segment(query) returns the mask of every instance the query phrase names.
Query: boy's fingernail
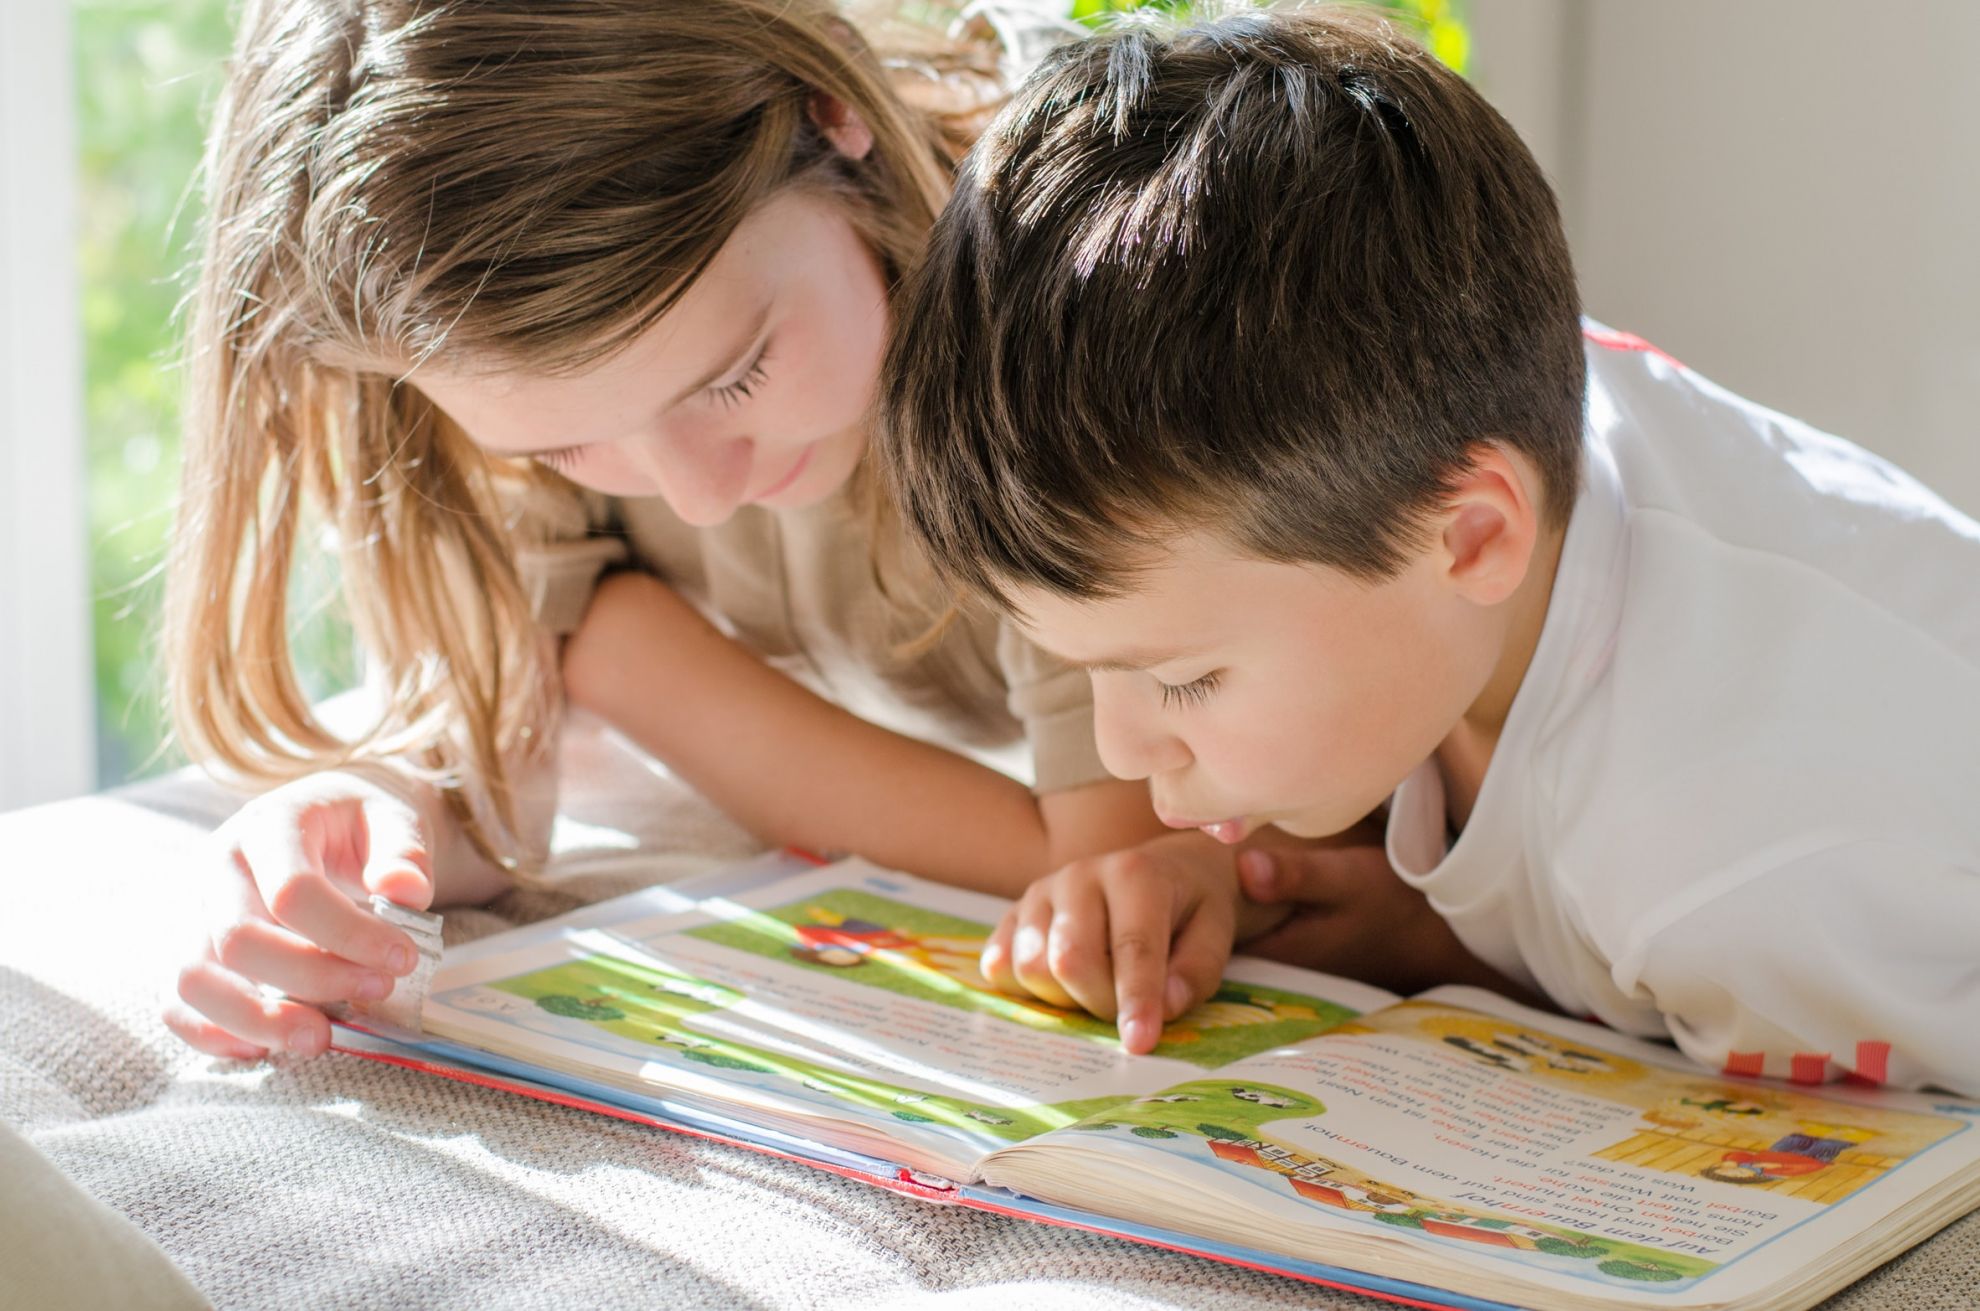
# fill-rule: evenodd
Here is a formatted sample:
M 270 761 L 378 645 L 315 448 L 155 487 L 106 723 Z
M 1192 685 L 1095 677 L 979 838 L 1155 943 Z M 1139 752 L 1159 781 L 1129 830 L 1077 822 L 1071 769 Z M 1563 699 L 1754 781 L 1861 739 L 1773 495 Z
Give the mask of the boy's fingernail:
M 1240 868 L 1253 882 L 1262 885 L 1269 885 L 1272 868 L 1270 856 L 1261 851 L 1248 851 L 1240 855 L 1238 859 Z
M 310 1029 L 299 1029 L 291 1034 L 287 1042 L 288 1051 L 297 1056 L 308 1057 L 316 1055 L 319 1049 L 316 1035 Z
M 1013 954 L 1018 959 L 1030 960 L 1042 957 L 1045 947 L 1045 935 L 1036 928 L 1026 927 L 1019 930 L 1015 937 Z
M 392 989 L 394 981 L 378 975 L 367 975 L 360 979 L 354 991 L 355 998 L 359 1000 L 376 1000 L 384 998 Z
M 1189 999 L 1189 989 L 1184 980 L 1177 976 L 1169 976 L 1165 990 L 1166 1016 L 1172 1019 L 1182 1014 L 1187 1007 Z
M 389 955 L 390 967 L 393 973 L 401 975 L 410 973 L 415 965 L 415 953 L 409 948 L 401 945 L 392 948 Z
M 1154 1027 L 1146 1018 L 1136 1017 L 1122 1020 L 1120 1026 L 1121 1041 L 1124 1049 L 1132 1053 L 1143 1053 L 1153 1048 Z

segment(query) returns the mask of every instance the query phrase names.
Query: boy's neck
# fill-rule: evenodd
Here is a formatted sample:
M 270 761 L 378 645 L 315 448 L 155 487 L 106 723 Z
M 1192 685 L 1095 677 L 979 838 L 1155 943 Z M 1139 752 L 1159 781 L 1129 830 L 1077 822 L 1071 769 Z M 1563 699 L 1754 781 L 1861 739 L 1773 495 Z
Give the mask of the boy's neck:
M 1509 601 L 1509 620 L 1499 660 L 1485 688 L 1436 751 L 1435 757 L 1445 790 L 1447 816 L 1452 832 L 1460 832 L 1469 820 L 1500 735 L 1530 665 L 1544 629 L 1565 534 L 1550 527 L 1539 542 L 1526 577 Z

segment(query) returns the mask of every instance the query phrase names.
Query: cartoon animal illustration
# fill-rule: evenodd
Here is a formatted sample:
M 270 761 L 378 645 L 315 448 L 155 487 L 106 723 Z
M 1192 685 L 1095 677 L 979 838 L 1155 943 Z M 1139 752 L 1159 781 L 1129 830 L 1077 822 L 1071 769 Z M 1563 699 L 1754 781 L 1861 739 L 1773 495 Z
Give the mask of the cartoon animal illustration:
M 1293 1101 L 1265 1091 L 1234 1086 L 1229 1089 L 1230 1095 L 1237 1099 L 1275 1108 L 1290 1108 L 1295 1105 Z
M 1563 1045 L 1543 1036 L 1524 1031 L 1493 1035 L 1486 1043 L 1461 1035 L 1446 1035 L 1443 1041 L 1481 1062 L 1507 1071 L 1525 1073 L 1541 1069 L 1570 1074 L 1608 1073 L 1612 1067 L 1604 1056 Z
M 1198 1102 L 1204 1100 L 1201 1096 L 1186 1094 L 1167 1094 L 1135 1098 L 1135 1104 L 1176 1103 Z
M 929 1095 L 913 1093 L 902 1093 L 896 1095 L 893 1100 L 898 1104 L 917 1104 L 930 1100 Z
M 1742 1185 L 1771 1183 L 1815 1174 L 1833 1165 L 1842 1152 L 1876 1137 L 1873 1131 L 1847 1126 L 1801 1123 L 1795 1132 L 1783 1136 L 1764 1151 L 1737 1150 L 1725 1153 L 1719 1162 L 1700 1171 L 1700 1176 L 1717 1182 Z
M 1218 1030 L 1283 1021 L 1310 1021 L 1319 1019 L 1319 1012 L 1303 1002 L 1273 1000 L 1268 995 L 1225 982 L 1209 1000 L 1188 1012 L 1165 1027 L 1162 1040 L 1165 1045 L 1195 1042 Z
M 979 940 L 908 933 L 873 921 L 849 917 L 822 907 L 812 906 L 805 909 L 811 923 L 792 926 L 798 942 L 789 949 L 793 957 L 804 962 L 842 968 L 856 967 L 876 958 L 889 957 L 905 960 L 975 987 L 988 987 L 975 966 L 983 944 Z
M 1767 1108 L 1755 1102 L 1717 1096 L 1703 1101 L 1687 1098 L 1678 1098 L 1678 1104 L 1692 1107 L 1710 1113 L 1734 1116 L 1755 1116 L 1765 1114 Z
M 1009 1125 L 1014 1122 L 1009 1118 L 996 1115 L 972 1109 L 963 1110 L 964 1117 L 983 1123 L 996 1126 L 1004 1126 Z

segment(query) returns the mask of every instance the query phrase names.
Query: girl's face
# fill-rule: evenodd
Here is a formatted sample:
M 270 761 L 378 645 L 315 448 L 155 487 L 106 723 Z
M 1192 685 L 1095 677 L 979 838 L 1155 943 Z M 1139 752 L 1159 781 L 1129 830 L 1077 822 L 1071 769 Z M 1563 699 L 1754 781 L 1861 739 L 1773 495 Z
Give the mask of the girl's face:
M 683 297 L 623 350 L 577 373 L 457 372 L 430 362 L 408 377 L 480 445 L 495 455 L 532 457 L 584 486 L 612 496 L 662 496 L 686 523 L 704 526 L 722 523 L 745 503 L 792 509 L 821 501 L 846 483 L 862 456 L 889 324 L 885 279 L 878 261 L 839 206 L 820 195 L 791 191 L 766 203 L 742 223 Z

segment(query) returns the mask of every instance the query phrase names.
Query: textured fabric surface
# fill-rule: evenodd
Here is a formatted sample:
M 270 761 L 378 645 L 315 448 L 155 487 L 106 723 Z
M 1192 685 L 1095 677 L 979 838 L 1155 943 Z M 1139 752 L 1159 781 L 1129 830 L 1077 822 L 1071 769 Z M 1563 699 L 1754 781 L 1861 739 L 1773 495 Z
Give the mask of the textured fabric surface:
M 210 1060 L 183 1047 L 158 1022 L 158 1010 L 197 930 L 192 872 L 206 830 L 235 804 L 214 788 L 185 779 L 0 817 L 0 1115 L 87 1192 L 135 1221 L 218 1307 L 497 1308 L 649 1307 L 874 1308 L 1375 1308 L 1366 1298 L 1072 1231 L 919 1202 L 796 1164 L 336 1054 L 303 1064 L 247 1066 Z M 450 914 L 447 940 L 458 942 L 749 852 L 749 839 L 675 787 L 626 758 L 612 738 L 573 733 L 565 764 L 574 785 L 559 829 L 555 887 L 513 892 L 485 909 Z M 1832 1307 L 1967 1311 L 1976 1305 L 1980 1218 L 1970 1218 L 1832 1301 Z M 19 1305 L 0 1281 L 0 1308 Z

